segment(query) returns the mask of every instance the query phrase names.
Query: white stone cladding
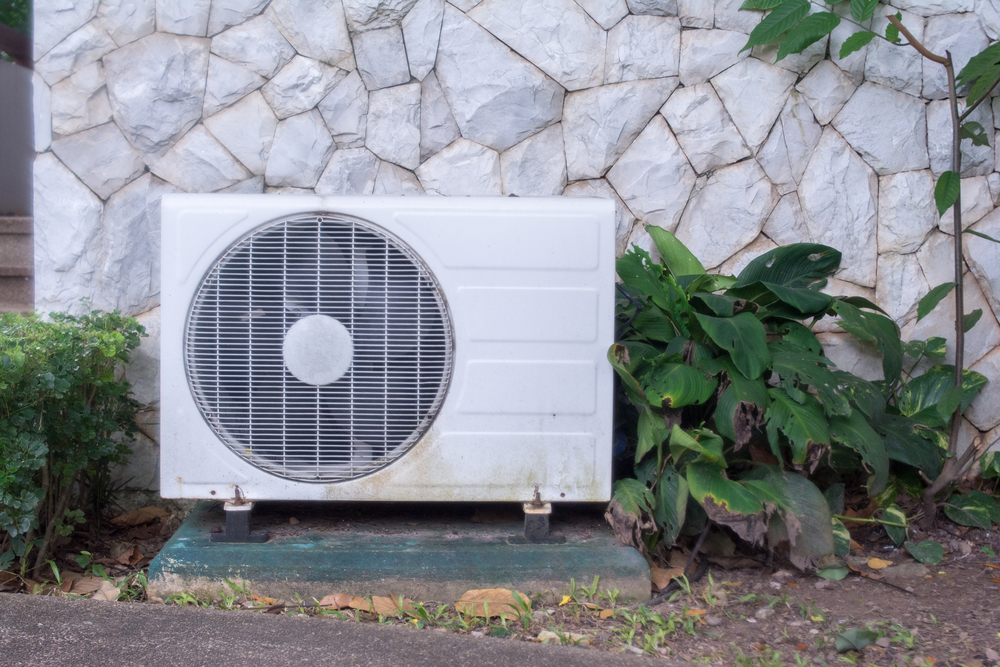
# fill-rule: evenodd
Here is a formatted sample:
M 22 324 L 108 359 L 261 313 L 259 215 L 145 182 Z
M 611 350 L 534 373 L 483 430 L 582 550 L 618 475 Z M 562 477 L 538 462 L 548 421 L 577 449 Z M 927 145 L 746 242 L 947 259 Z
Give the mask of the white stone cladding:
M 81 311 L 83 297 L 99 308 L 119 308 L 157 331 L 159 314 L 159 196 L 165 192 L 298 192 L 409 195 L 593 196 L 611 198 L 618 204 L 618 254 L 634 242 L 650 248 L 646 223 L 674 230 L 708 266 L 731 273 L 772 246 L 799 241 L 823 242 L 843 252 L 844 262 L 831 290 L 874 298 L 912 337 L 953 336 L 946 300 L 932 316 L 916 324 L 916 302 L 931 287 L 951 279 L 951 217 L 938 218 L 930 188 L 947 163 L 950 127 L 942 86 L 944 72 L 909 48 L 878 41 L 842 60 L 835 55 L 852 29 L 846 22 L 807 53 L 776 62 L 774 48 L 739 51 L 761 14 L 738 10 L 742 0 L 238 0 L 158 1 L 35 2 L 35 132 L 36 306 L 41 310 Z M 972 406 L 968 418 L 981 431 L 998 427 L 1000 247 L 967 235 L 967 304 L 985 311 L 967 346 L 967 361 L 994 383 Z M 932 48 L 949 49 L 963 62 L 1000 34 L 1000 16 L 993 3 L 970 0 L 898 0 L 905 24 Z M 966 226 L 1000 237 L 1000 152 L 963 142 L 962 195 Z M 831 323 L 819 324 L 832 357 L 848 371 L 880 367 Z M 133 368 L 144 401 L 156 406 L 157 342 L 148 338 Z M 1000 127 L 1000 103 L 976 113 L 992 140 Z M 878 11 L 871 29 L 881 31 L 886 23 Z

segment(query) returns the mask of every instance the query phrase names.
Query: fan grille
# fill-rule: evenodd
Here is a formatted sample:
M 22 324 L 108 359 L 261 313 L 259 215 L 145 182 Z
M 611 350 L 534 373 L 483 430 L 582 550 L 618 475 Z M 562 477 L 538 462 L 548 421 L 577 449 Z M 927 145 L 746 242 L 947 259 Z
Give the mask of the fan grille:
M 298 481 L 339 482 L 370 474 L 403 455 L 429 427 L 439 409 L 451 374 L 453 345 L 451 321 L 437 282 L 412 250 L 384 230 L 364 220 L 338 214 L 316 213 L 274 221 L 239 240 L 215 263 L 201 283 L 190 310 L 185 333 L 185 359 L 188 378 L 198 407 L 219 438 L 237 455 L 271 474 Z M 319 314 L 338 320 L 350 334 L 354 352 L 349 369 L 336 381 L 320 386 L 304 383 L 287 370 L 282 346 L 289 329 L 302 318 Z

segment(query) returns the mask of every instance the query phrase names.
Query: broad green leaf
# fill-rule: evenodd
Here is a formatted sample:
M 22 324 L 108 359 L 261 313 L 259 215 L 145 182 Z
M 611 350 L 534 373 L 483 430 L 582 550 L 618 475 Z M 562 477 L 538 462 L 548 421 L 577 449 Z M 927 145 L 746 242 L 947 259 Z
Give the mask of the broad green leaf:
M 805 352 L 800 348 L 787 344 L 783 341 L 774 341 L 769 344 L 772 361 L 771 369 L 779 375 L 786 391 L 801 392 L 806 388 L 797 389 L 792 384 L 796 382 L 810 386 L 815 390 L 822 403 L 825 414 L 847 414 L 850 410 L 849 400 L 840 392 L 840 382 L 829 368 L 832 363 L 827 357 Z
M 958 86 L 972 84 L 968 94 L 968 99 L 970 103 L 978 99 L 988 92 L 989 88 L 996 80 L 1000 74 L 1000 41 L 989 46 L 978 54 L 972 57 L 957 75 L 956 82 Z
M 736 387 L 731 385 L 725 389 L 719 397 L 715 412 L 715 422 L 717 431 L 723 436 L 733 441 L 737 450 L 750 441 L 755 431 L 763 426 L 763 407 L 750 400 L 741 400 L 740 395 Z M 758 383 L 766 398 L 766 389 L 762 379 L 751 382 Z
M 954 171 L 945 171 L 938 180 L 934 193 L 935 202 L 940 215 L 943 216 L 946 211 L 954 205 L 958 198 L 960 193 L 960 177 Z
M 770 364 L 771 360 L 767 345 L 766 332 L 760 321 L 750 313 L 742 312 L 730 318 L 719 318 L 696 314 L 697 320 L 711 340 L 725 350 L 729 352 L 736 367 L 748 378 L 752 380 L 758 378 Z
M 668 464 L 664 469 L 656 486 L 655 495 L 654 518 L 661 531 L 661 537 L 667 547 L 672 546 L 675 541 L 684 523 L 689 492 L 686 479 L 678 473 L 676 469 Z
M 963 233 L 970 234 L 984 239 L 992 242 L 1000 244 L 1000 240 L 999 240 L 988 235 L 980 232 L 969 229 L 965 229 L 967 230 L 963 230 Z
M 930 359 L 939 360 L 943 360 L 946 355 L 946 350 L 947 340 L 942 337 L 931 337 L 926 342 L 923 352 L 924 356 Z
M 883 527 L 888 535 L 897 546 L 901 545 L 906 539 L 907 535 L 907 520 L 905 514 L 897 505 L 893 504 L 884 508 L 880 519 L 895 524 L 902 524 L 902 527 L 883 522 Z
M 810 7 L 809 0 L 786 0 L 767 15 L 761 21 L 752 31 L 746 44 L 740 52 L 754 46 L 769 43 L 779 38 L 808 14 Z
M 615 482 L 613 486 L 613 499 L 618 501 L 625 512 L 638 515 L 642 512 L 651 513 L 654 501 L 652 492 L 643 484 L 636 479 L 626 478 Z
M 991 496 L 981 491 L 973 490 L 966 494 L 969 502 L 975 502 L 986 509 L 993 523 L 1000 523 L 1000 504 Z
M 892 43 L 900 43 L 899 34 L 899 30 L 893 25 L 890 22 L 885 29 L 885 36 L 888 41 Z M 902 16 L 900 12 L 897 12 L 895 16 L 896 20 L 902 20 Z
M 862 31 L 853 34 L 844 41 L 840 50 L 839 57 L 842 59 L 866 46 L 877 36 L 876 33 L 869 31 Z
M 992 507 L 980 498 L 966 494 L 952 496 L 944 505 L 943 509 L 947 517 L 957 524 L 980 528 L 988 531 L 992 529 L 992 516 L 997 503 L 987 496 L 987 500 L 992 503 Z
M 875 631 L 864 628 L 852 628 L 840 633 L 834 633 L 836 650 L 840 653 L 851 651 L 861 652 L 866 647 L 874 642 L 879 637 Z
M 845 566 L 841 567 L 830 567 L 817 570 L 816 575 L 821 578 L 832 581 L 839 581 L 844 579 L 850 574 L 850 570 Z
M 701 462 L 693 462 L 686 468 L 686 476 L 691 496 L 705 511 L 710 519 L 721 525 L 731 528 L 738 536 L 754 545 L 760 546 L 767 531 L 767 518 L 764 511 L 764 505 L 755 495 L 738 483 L 724 477 L 722 469 L 712 464 Z
M 841 482 L 833 484 L 824 491 L 824 496 L 827 500 L 828 505 L 832 514 L 843 514 L 845 505 L 844 497 L 845 493 L 845 484 Z
M 643 389 L 639 383 L 626 367 L 626 363 L 628 363 L 628 351 L 626 347 L 622 345 L 616 344 L 609 347 L 608 356 L 608 360 L 620 378 L 624 389 L 629 399 L 634 405 L 641 406 L 649 405 L 649 401 Z
M 925 540 L 917 544 L 907 540 L 904 544 L 905 549 L 919 562 L 929 565 L 936 565 L 943 560 L 944 554 L 944 546 L 933 540 Z
M 781 42 L 777 54 L 776 61 L 780 61 L 789 54 L 799 53 L 809 46 L 830 34 L 840 24 L 840 17 L 830 12 L 818 12 L 805 17 L 788 31 Z
M 839 557 L 847 555 L 850 551 L 850 544 L 851 538 L 849 532 L 840 520 L 836 517 L 832 517 L 831 522 L 834 544 L 834 554 Z
M 776 512 L 771 516 L 767 539 L 772 547 L 787 539 L 792 562 L 801 569 L 806 569 L 825 557 L 834 555 L 834 541 L 832 529 L 832 516 L 827 502 L 823 495 L 813 483 L 799 474 L 781 470 L 778 466 L 761 465 L 747 475 L 745 479 L 762 481 L 773 490 L 774 494 L 781 499 Z
M 823 353 L 823 347 L 814 333 L 807 327 L 797 322 L 787 322 L 777 329 L 777 333 L 782 336 L 782 343 L 790 343 L 796 346 L 802 350 L 811 354 L 819 355 Z
M 750 262 L 740 273 L 735 287 L 744 287 L 759 281 L 787 287 L 809 287 L 815 283 L 833 275 L 839 268 L 842 256 L 840 252 L 828 246 L 817 244 L 798 243 L 778 247 L 761 255 Z
M 848 417 L 834 416 L 829 419 L 832 438 L 859 453 L 864 464 L 874 474 L 874 482 L 872 486 L 872 493 L 876 494 L 882 491 L 887 481 L 889 461 L 885 441 L 868 423 L 859 411 L 852 411 Z
M 742 10 L 768 10 L 776 7 L 787 0 L 745 0 L 739 9 Z
M 698 461 L 704 462 L 725 468 L 726 462 L 722 452 L 723 448 L 723 441 L 719 436 L 710 430 L 701 428 L 686 431 L 678 425 L 673 425 L 670 435 L 670 449 L 675 465 L 683 458 L 685 450 L 693 452 L 698 455 Z
M 652 341 L 669 342 L 678 335 L 678 329 L 663 311 L 655 305 L 651 304 L 639 312 L 632 321 L 630 328 L 641 337 Z
M 821 406 L 815 398 L 807 393 L 805 403 L 801 404 L 791 399 L 783 389 L 771 389 L 769 393 L 773 401 L 766 414 L 766 430 L 773 449 L 777 449 L 779 440 L 778 433 L 779 429 L 789 439 L 792 449 L 792 462 L 799 465 L 805 464 L 810 453 L 817 457 L 819 453 L 830 445 L 830 432 Z
M 653 407 L 676 408 L 702 403 L 711 397 L 717 383 L 714 378 L 709 378 L 697 368 L 675 363 L 666 363 L 656 367 L 642 377 L 641 381 L 646 397 Z
M 927 477 L 934 480 L 940 473 L 944 450 L 933 441 L 923 437 L 922 432 L 931 435 L 927 426 L 907 416 L 886 414 L 878 427 L 885 439 L 889 458 L 915 467 L 924 472 Z
M 919 321 L 931 312 L 955 287 L 957 283 L 951 282 L 946 282 L 931 289 L 918 303 L 918 316 L 917 321 Z
M 667 430 L 663 418 L 655 413 L 651 408 L 645 407 L 640 413 L 637 426 L 637 446 L 635 458 L 635 462 L 640 463 L 647 453 L 661 446 L 667 435 Z
M 882 314 L 888 316 L 887 312 L 869 300 L 858 296 L 853 296 L 849 297 L 837 297 L 838 300 L 860 309 L 868 309 Z
M 767 287 L 773 295 L 783 302 L 793 307 L 801 313 L 803 319 L 825 313 L 834 302 L 834 297 L 811 289 L 804 288 L 788 287 L 769 282 L 761 281 L 763 285 Z
M 898 382 L 902 371 L 902 345 L 898 326 L 889 318 L 881 314 L 863 311 L 853 305 L 847 300 L 838 300 L 833 307 L 836 313 L 841 317 L 840 326 L 862 340 L 874 341 L 883 357 L 883 372 L 885 381 L 891 386 Z
M 722 295 L 707 293 L 698 293 L 692 295 L 691 299 L 692 303 L 699 301 L 703 303 L 713 314 L 722 317 L 731 317 L 739 300 L 733 297 Z
M 955 368 L 951 365 L 939 365 L 929 369 L 921 375 L 910 380 L 901 390 L 897 399 L 897 407 L 903 415 L 916 417 L 932 426 L 945 426 L 950 422 L 951 414 L 958 405 L 955 397 L 949 395 L 949 390 L 954 389 L 954 378 Z M 971 402 L 987 382 L 986 377 L 974 371 L 966 369 L 963 373 L 962 391 L 960 399 L 962 412 L 966 410 Z M 936 413 L 938 418 L 933 418 Z
M 980 319 L 983 313 L 982 309 L 977 309 L 970 313 L 963 315 L 963 331 L 966 333 L 970 331 Z
M 967 139 L 971 140 L 974 146 L 989 146 L 989 140 L 982 125 L 978 122 L 970 121 L 965 123 L 961 126 L 960 133 L 961 139 Z
M 886 399 L 880 390 L 872 383 L 848 372 L 834 369 L 832 373 L 837 384 L 837 391 L 846 397 L 852 407 L 861 411 L 872 425 L 878 425 L 885 415 Z
M 854 20 L 860 23 L 866 21 L 871 18 L 880 0 L 851 0 L 850 5 L 851 15 Z
M 706 274 L 695 277 L 691 276 L 682 277 L 678 282 L 678 284 L 684 285 L 684 281 L 693 277 L 690 283 L 684 287 L 691 294 L 702 292 L 713 292 L 728 289 L 736 283 L 736 278 L 732 276 L 726 276 L 715 274 Z
M 706 271 L 701 263 L 682 242 L 677 239 L 671 232 L 654 225 L 647 225 L 646 229 L 658 249 L 663 263 L 674 276 L 699 275 L 705 274 Z

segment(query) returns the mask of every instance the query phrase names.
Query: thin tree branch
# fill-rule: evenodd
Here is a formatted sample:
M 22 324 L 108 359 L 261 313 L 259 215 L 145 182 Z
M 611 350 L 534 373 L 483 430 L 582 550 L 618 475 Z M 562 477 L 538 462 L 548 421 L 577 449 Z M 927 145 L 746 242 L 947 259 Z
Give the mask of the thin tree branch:
M 942 65 L 948 66 L 950 62 L 949 58 L 944 57 L 934 54 L 918 41 L 896 17 L 892 15 L 887 15 L 888 21 L 907 39 L 909 44 L 915 48 L 922 56 Z
M 1000 84 L 1000 74 L 999 74 L 988 90 L 971 105 L 966 108 L 965 111 L 960 114 L 958 118 L 959 122 L 965 120 L 972 111 L 988 98 L 990 94 L 997 85 Z

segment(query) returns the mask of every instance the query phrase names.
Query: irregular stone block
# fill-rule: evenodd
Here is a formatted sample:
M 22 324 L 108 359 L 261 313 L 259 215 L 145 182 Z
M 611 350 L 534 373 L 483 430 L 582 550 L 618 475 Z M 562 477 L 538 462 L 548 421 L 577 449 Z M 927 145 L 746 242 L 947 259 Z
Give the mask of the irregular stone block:
M 41 153 L 48 150 L 52 137 L 51 90 L 37 73 L 32 73 L 32 102 L 33 124 L 33 147 L 36 152 Z
M 209 40 L 192 37 L 185 37 L 156 33 L 120 48 L 104 57 L 104 61 L 109 98 L 116 122 L 133 146 L 145 153 L 162 151 L 195 124 L 201 116 L 204 102 L 209 52 Z
M 952 121 L 948 102 L 944 100 L 930 102 L 926 107 L 928 148 L 931 170 L 937 178 L 945 171 L 951 170 L 952 164 L 951 156 L 952 150 Z M 968 177 L 988 174 L 993 171 L 996 163 L 995 142 L 991 142 L 989 146 L 974 146 L 970 140 L 962 140 L 960 145 L 961 155 L 961 177 Z M 967 120 L 980 123 L 984 128 L 988 128 L 992 118 L 991 109 L 984 104 L 974 110 Z M 987 136 L 991 137 L 993 133 L 987 131 Z
M 610 29 L 629 13 L 629 10 L 625 0 L 577 0 L 577 2 L 588 14 L 593 19 L 605 30 Z
M 35 64 L 35 70 L 49 85 L 53 85 L 82 68 L 96 61 L 116 48 L 114 41 L 96 22 L 92 22 L 73 33 L 53 48 Z
M 317 195 L 369 195 L 373 193 L 380 160 L 375 155 L 365 148 L 345 149 L 335 151 L 329 163 L 321 176 L 314 189 Z
M 877 84 L 865 83 L 851 98 L 833 120 L 832 124 L 848 142 L 878 174 L 883 175 L 905 171 L 924 169 L 930 165 L 927 149 L 927 123 L 924 104 L 921 100 L 895 90 Z M 873 109 L 883 109 L 883 113 L 873 113 Z M 906 137 L 906 141 L 900 141 L 900 137 Z
M 33 170 L 34 264 L 35 308 L 42 312 L 65 311 L 81 312 L 79 298 L 90 295 L 89 277 L 94 271 L 84 256 L 87 245 L 99 231 L 103 207 L 98 197 L 50 152 L 36 157 Z
M 420 161 L 423 161 L 461 136 L 460 131 L 436 76 L 431 72 L 423 81 L 421 88 L 420 129 Z
M 853 374 L 866 380 L 874 381 L 883 380 L 882 360 L 876 346 L 872 343 L 861 341 L 850 334 L 842 333 L 818 333 L 817 337 L 823 346 L 825 356 L 835 363 L 836 368 Z
M 256 176 L 229 187 L 216 191 L 220 194 L 263 194 L 265 189 L 263 176 Z
M 867 55 L 869 47 L 868 45 L 842 58 L 839 54 L 845 41 L 861 29 L 846 19 L 850 17 L 849 5 L 844 4 L 834 5 L 831 11 L 842 17 L 841 23 L 831 32 L 829 46 L 830 60 L 847 75 L 855 86 L 859 86 L 864 81 Z M 870 19 L 865 25 L 865 29 L 870 28 L 872 22 Z
M 417 0 L 344 0 L 343 4 L 348 26 L 352 32 L 358 33 L 370 30 L 398 27 L 401 21 L 415 4 Z
M 721 275 L 729 275 L 738 276 L 747 265 L 752 261 L 765 253 L 778 247 L 777 245 L 766 236 L 761 234 L 752 242 L 737 252 L 722 264 L 716 268 L 716 272 Z
M 752 151 L 756 151 L 766 138 L 770 129 L 785 103 L 789 92 L 797 77 L 794 73 L 749 57 L 737 63 L 711 80 L 730 116 Z
M 335 85 L 347 75 L 345 71 L 329 66 L 319 61 L 297 55 L 269 81 L 261 89 L 261 93 L 280 120 L 313 108 L 332 90 Z
M 903 255 L 890 252 L 879 255 L 877 262 L 877 273 L 876 290 L 877 302 L 897 324 L 901 324 L 916 312 L 917 303 L 930 289 L 915 254 Z
M 739 32 L 723 30 L 689 30 L 681 32 L 681 42 L 679 66 L 680 81 L 686 86 L 695 85 L 705 82 L 740 60 L 749 56 L 749 52 L 740 52 L 747 40 L 747 35 Z
M 499 150 L 504 150 L 559 120 L 562 114 L 564 89 L 532 65 L 514 54 L 502 43 L 457 10 L 446 4 L 436 68 L 436 73 L 464 137 Z
M 607 83 L 674 76 L 678 75 L 681 41 L 680 23 L 678 19 L 653 16 L 629 16 L 624 19 L 609 32 L 605 70 L 605 79 Z
M 961 179 L 961 214 L 962 229 L 964 230 L 981 219 L 995 207 L 990 189 L 988 176 L 978 176 L 969 178 Z M 937 221 L 938 226 L 941 231 L 952 234 L 954 226 L 953 216 L 946 213 L 944 216 L 939 217 Z
M 634 14 L 641 15 L 645 14 L 659 16 L 676 16 L 677 12 L 677 0 L 627 0 L 629 10 Z
M 283 66 L 292 59 L 296 51 L 270 20 L 265 16 L 259 16 L 244 23 L 240 24 L 214 36 L 211 42 L 211 52 L 231 62 L 242 66 L 265 78 L 270 78 Z
M 818 63 L 824 59 L 827 49 L 829 38 L 825 37 L 807 47 L 800 53 L 788 55 L 781 60 L 777 59 L 779 47 L 777 43 L 766 44 L 753 47 L 750 53 L 756 58 L 762 61 L 799 74 L 806 74 Z
M 413 83 L 369 92 L 369 108 L 365 146 L 381 158 L 409 169 L 415 168 L 420 162 L 420 105 L 421 83 Z
M 260 14 L 268 4 L 269 0 L 226 0 L 226 3 L 216 2 L 212 3 L 208 21 L 207 34 L 211 36 L 221 32 L 229 28 L 240 24 Z
M 210 192 L 231 186 L 251 177 L 251 173 L 231 155 L 221 143 L 202 125 L 198 125 L 187 134 L 160 158 L 150 165 L 150 170 L 159 177 L 183 191 L 190 192 Z
M 571 0 L 535 0 L 531 2 L 517 3 L 506 0 L 486 0 L 468 12 L 468 16 L 570 91 L 593 87 L 603 84 L 607 35 L 580 6 Z
M 956 76 L 961 71 L 972 57 L 979 53 L 989 45 L 989 41 L 976 15 L 971 13 L 934 16 L 927 19 L 923 36 L 923 44 L 934 53 L 941 54 L 947 52 L 951 53 Z M 924 60 L 922 97 L 926 99 L 947 99 L 948 95 L 947 73 L 944 67 Z M 959 89 L 959 95 L 964 94 L 965 90 Z
M 58 134 L 67 135 L 100 125 L 111 120 L 112 113 L 105 85 L 104 67 L 100 62 L 95 62 L 83 68 L 73 75 L 52 87 L 51 96 L 52 130 Z
M 377 172 L 373 195 L 406 196 L 424 195 L 425 193 L 416 176 L 411 172 L 387 161 L 381 161 Z
M 741 32 L 749 35 L 761 20 L 760 14 L 756 12 L 739 10 L 744 0 L 715 0 L 715 29 L 730 30 Z
M 662 116 L 657 115 L 636 138 L 607 174 L 607 178 L 629 208 L 642 223 L 658 225 L 672 232 L 676 227 L 696 179 L 695 174 Z
M 502 195 L 502 185 L 499 155 L 496 151 L 466 139 L 459 139 L 426 161 L 415 170 L 423 189 L 430 195 Z
M 298 53 L 306 57 L 316 59 L 346 70 L 352 70 L 355 66 L 350 37 L 342 4 L 338 2 L 332 3 L 322 3 L 322 11 L 317 11 L 316 3 L 297 0 L 272 0 L 266 11 L 267 15 L 282 34 Z
M 690 200 L 675 234 L 708 269 L 718 266 L 756 238 L 780 197 L 761 167 L 752 159 L 716 170 L 709 178 L 705 187 Z
M 204 124 L 219 142 L 235 157 L 254 174 L 263 175 L 278 122 L 277 118 L 260 92 L 253 92 L 235 105 L 205 120 Z
M 406 83 L 410 78 L 402 32 L 398 26 L 368 31 L 354 35 L 353 41 L 358 70 L 368 90 L 370 91 Z
M 117 45 L 122 46 L 154 32 L 155 28 L 155 0 L 103 0 L 100 4 L 98 11 L 98 19 Z
M 624 254 L 628 246 L 628 239 L 635 223 L 635 217 L 608 182 L 603 179 L 591 179 L 593 180 L 579 181 L 568 185 L 563 191 L 563 196 L 595 197 L 615 200 L 616 222 L 616 256 L 619 257 Z
M 973 401 L 966 413 L 969 420 L 980 430 L 991 430 L 1000 424 L 1000 383 L 990 381 Z M 994 349 L 981 360 L 971 366 L 971 370 L 982 374 L 989 378 L 1000 378 L 1000 349 Z
M 752 155 L 741 135 L 726 113 L 711 84 L 704 83 L 677 90 L 662 107 L 661 112 L 666 119 L 692 165 L 698 173 L 704 173 L 721 166 L 727 165 Z
M 920 96 L 922 85 L 922 57 L 915 49 L 891 44 L 881 39 L 875 39 L 868 45 L 865 63 L 864 78 L 869 82 L 883 85 L 914 96 Z M 909 13 L 902 12 L 902 22 L 918 41 L 923 42 L 924 19 Z M 872 31 L 884 36 L 888 21 L 880 11 L 873 16 Z
M 230 105 L 248 94 L 264 85 L 265 79 L 251 70 L 212 54 L 210 55 L 203 115 L 207 117 Z
M 837 277 L 868 287 L 875 286 L 877 248 L 876 241 L 877 177 L 870 167 L 851 148 L 841 135 L 828 126 L 816 147 L 800 182 L 798 193 L 810 240 L 833 247 L 841 251 L 844 257 Z
M 792 90 L 784 107 L 768 138 L 757 154 L 757 160 L 782 195 L 792 192 L 797 188 L 813 151 L 822 134 L 822 129 L 816 122 L 810 109 L 803 96 Z
M 813 68 L 805 78 L 797 84 L 796 89 L 807 101 L 817 121 L 822 125 L 829 124 L 857 89 L 848 76 L 836 65 L 830 61 L 823 61 Z
M 422 82 L 433 68 L 435 63 L 443 18 L 444 0 L 418 0 L 402 20 L 402 28 L 410 74 Z
M 369 95 L 357 71 L 351 71 L 348 76 L 335 86 L 327 96 L 319 103 L 318 107 L 338 147 L 343 148 L 354 148 L 363 146 L 365 141 L 369 103 Z
M 36 62 L 51 49 L 69 35 L 83 26 L 97 14 L 99 0 L 50 0 L 38 3 L 33 8 L 33 58 Z
M 280 121 L 276 130 L 265 171 L 265 182 L 271 186 L 288 186 L 298 188 L 310 188 L 314 187 L 333 152 L 333 140 L 318 110 L 314 109 L 305 113 Z
M 934 179 L 930 171 L 923 170 L 892 174 L 881 177 L 879 183 L 878 228 L 877 236 L 879 253 L 911 253 L 917 251 L 936 224 L 939 216 L 933 199 Z
M 966 234 L 963 239 L 966 261 L 978 280 L 990 301 L 994 313 L 1000 312 L 1000 245 L 972 235 Z M 971 227 L 975 230 L 996 239 L 1000 239 L 1000 209 L 996 209 Z
M 683 27 L 710 29 L 714 27 L 714 8 L 713 3 L 702 2 L 704 0 L 677 0 L 678 10 L 678 16 Z
M 553 196 L 561 194 L 566 184 L 566 166 L 563 145 L 563 134 L 561 126 L 557 124 L 517 144 L 500 155 L 500 168 L 504 194 L 522 196 Z
M 762 231 L 778 245 L 787 245 L 800 242 L 812 242 L 806 225 L 797 193 L 791 192 L 781 197 L 780 201 L 776 204 L 764 226 Z
M 68 167 L 101 198 L 105 199 L 126 184 L 139 176 L 145 169 L 142 156 L 130 146 L 125 137 L 115 124 L 109 123 L 52 141 L 52 150 L 64 164 Z
M 678 80 L 672 77 L 661 80 L 649 80 L 607 85 L 567 95 L 563 113 L 563 127 L 569 181 L 601 177 L 623 153 L 677 86 Z
M 156 24 L 159 31 L 177 34 L 206 37 L 211 0 L 156 0 Z
M 943 14 L 950 14 L 974 11 L 977 3 L 972 0 L 895 0 L 893 6 L 909 11 L 921 16 L 931 16 Z

